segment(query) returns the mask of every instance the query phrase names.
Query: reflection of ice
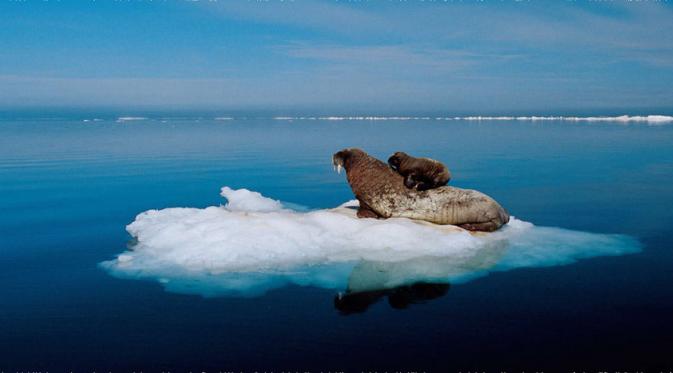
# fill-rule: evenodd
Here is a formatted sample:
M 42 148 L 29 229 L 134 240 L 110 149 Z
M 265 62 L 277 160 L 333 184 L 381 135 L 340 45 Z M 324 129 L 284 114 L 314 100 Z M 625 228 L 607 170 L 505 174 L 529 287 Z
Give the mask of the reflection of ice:
M 505 253 L 507 248 L 507 240 L 495 240 L 469 252 L 468 255 L 437 257 L 425 256 L 398 262 L 363 261 L 355 265 L 349 276 L 346 291 L 351 292 L 359 292 L 394 288 L 400 286 L 418 282 L 462 282 L 483 275 L 495 266 Z
M 170 291 L 208 296 L 227 295 L 254 296 L 289 284 L 320 287 L 353 293 L 390 289 L 415 283 L 460 283 L 488 273 L 522 267 L 535 267 L 567 264 L 583 258 L 631 253 L 639 250 L 639 242 L 627 236 L 595 234 L 547 227 L 540 227 L 515 219 L 495 233 L 474 235 L 453 226 L 441 226 L 404 219 L 356 219 L 349 203 L 338 209 L 310 211 L 301 211 L 248 190 L 234 190 L 224 187 L 221 193 L 230 201 L 227 205 L 202 209 L 190 208 L 172 208 L 141 213 L 127 229 L 136 240 L 128 250 L 112 260 L 102 263 L 103 267 L 117 277 L 154 279 Z
M 472 251 L 470 255 L 462 257 L 421 257 L 399 262 L 385 262 L 363 261 L 357 264 L 350 273 L 345 291 L 337 293 L 334 302 L 335 308 L 343 314 L 361 313 L 365 311 L 373 304 L 378 302 L 385 297 L 390 306 L 397 309 L 403 309 L 412 304 L 423 303 L 446 295 L 449 289 L 449 282 L 460 282 L 486 274 L 488 270 L 495 266 L 506 250 L 507 244 L 506 240 L 495 240 L 476 250 Z

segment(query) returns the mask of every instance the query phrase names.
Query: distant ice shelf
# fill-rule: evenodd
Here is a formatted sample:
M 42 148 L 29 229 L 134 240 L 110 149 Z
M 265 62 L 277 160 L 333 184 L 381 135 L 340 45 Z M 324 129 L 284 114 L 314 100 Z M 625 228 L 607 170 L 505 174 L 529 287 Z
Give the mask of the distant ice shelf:
M 448 116 L 444 117 L 414 116 L 281 116 L 273 117 L 274 120 L 316 120 L 339 121 L 396 121 L 425 120 L 448 121 L 455 120 L 459 121 L 463 120 L 468 121 L 558 121 L 581 122 L 645 122 L 651 124 L 663 124 L 673 122 L 673 116 L 661 115 L 632 116 L 627 115 L 619 116 L 588 116 L 584 117 L 576 116 Z

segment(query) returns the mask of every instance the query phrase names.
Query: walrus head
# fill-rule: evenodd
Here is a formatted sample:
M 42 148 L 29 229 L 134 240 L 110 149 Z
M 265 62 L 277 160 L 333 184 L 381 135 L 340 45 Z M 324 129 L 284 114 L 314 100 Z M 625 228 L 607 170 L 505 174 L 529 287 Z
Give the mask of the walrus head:
M 388 163 L 392 169 L 397 171 L 399 168 L 403 160 L 409 157 L 407 153 L 401 152 L 396 152 L 388 158 Z
M 363 151 L 356 148 L 347 148 L 342 150 L 335 153 L 332 158 L 332 162 L 335 169 L 339 174 L 342 168 L 348 171 L 354 158 L 355 157 L 367 154 Z

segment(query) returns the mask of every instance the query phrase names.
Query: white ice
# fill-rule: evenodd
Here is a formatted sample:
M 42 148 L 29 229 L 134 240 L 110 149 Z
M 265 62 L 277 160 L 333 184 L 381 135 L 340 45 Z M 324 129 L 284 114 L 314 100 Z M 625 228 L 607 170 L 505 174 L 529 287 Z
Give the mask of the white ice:
M 116 121 L 118 123 L 122 123 L 134 121 L 139 121 L 146 120 L 149 118 L 143 117 L 137 117 L 129 116 L 126 116 L 122 117 L 118 117 Z
M 202 208 L 171 208 L 142 212 L 126 229 L 138 241 L 114 259 L 101 264 L 118 277 L 154 279 L 171 291 L 209 296 L 222 295 L 257 295 L 288 284 L 317 286 L 332 289 L 367 290 L 397 286 L 418 281 L 436 281 L 463 282 L 490 272 L 526 267 L 536 267 L 568 264 L 580 259 L 609 255 L 620 255 L 639 251 L 640 243 L 628 236 L 590 233 L 549 227 L 540 227 L 514 218 L 500 230 L 494 233 L 473 235 L 465 231 L 398 218 L 383 220 L 357 218 L 346 206 L 356 205 L 357 201 L 346 203 L 340 208 L 309 211 L 299 211 L 253 191 L 223 187 L 221 193 L 228 201 L 227 205 Z
M 583 117 L 575 116 L 481 116 L 435 117 L 386 116 L 331 116 L 309 117 L 304 116 L 298 117 L 274 117 L 275 120 L 301 120 L 356 121 L 396 121 L 425 120 L 448 121 L 455 120 L 478 121 L 556 121 L 579 122 L 613 122 L 625 124 L 630 123 L 643 123 L 653 125 L 669 124 L 673 122 L 673 116 L 661 115 L 650 115 L 638 116 L 622 115 L 620 116 L 587 116 Z

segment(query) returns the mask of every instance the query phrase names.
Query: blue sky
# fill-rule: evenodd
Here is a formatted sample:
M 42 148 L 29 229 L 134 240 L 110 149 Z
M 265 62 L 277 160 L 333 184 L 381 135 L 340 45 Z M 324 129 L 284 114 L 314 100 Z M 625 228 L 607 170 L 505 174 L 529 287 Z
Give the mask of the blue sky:
M 671 112 L 673 108 L 673 2 L 661 1 L 397 1 L 289 1 L 155 1 L 30 1 L 0 0 L 0 107 L 82 107 L 304 111 L 332 113 L 404 113 L 433 112 L 477 114 L 608 112 L 615 113 Z

